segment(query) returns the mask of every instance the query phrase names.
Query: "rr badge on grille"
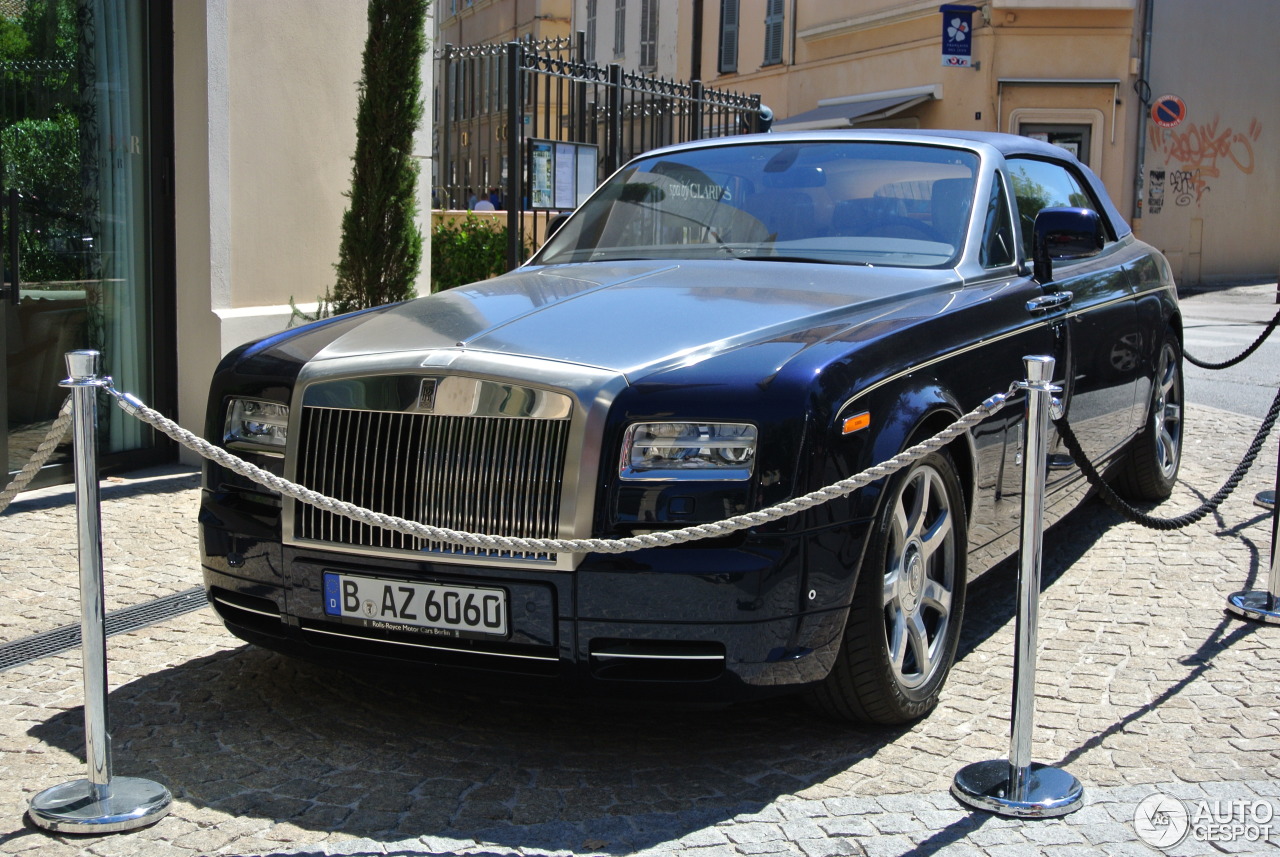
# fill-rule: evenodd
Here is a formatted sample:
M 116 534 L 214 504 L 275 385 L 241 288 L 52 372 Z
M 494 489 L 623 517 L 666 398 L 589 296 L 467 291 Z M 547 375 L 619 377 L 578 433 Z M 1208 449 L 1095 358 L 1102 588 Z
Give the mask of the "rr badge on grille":
M 438 382 L 437 378 L 422 378 L 416 408 L 419 412 L 430 413 L 434 412 L 436 395 Z

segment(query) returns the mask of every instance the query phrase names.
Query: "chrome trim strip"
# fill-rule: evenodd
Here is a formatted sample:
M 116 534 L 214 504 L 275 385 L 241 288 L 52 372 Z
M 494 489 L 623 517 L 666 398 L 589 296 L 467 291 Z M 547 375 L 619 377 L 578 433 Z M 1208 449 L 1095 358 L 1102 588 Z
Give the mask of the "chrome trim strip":
M 478 566 L 494 568 L 533 570 L 546 572 L 568 570 L 577 565 L 575 560 L 572 566 L 565 566 L 568 558 L 579 558 L 577 554 L 568 555 L 563 553 L 557 554 L 556 560 L 543 559 L 539 560 L 497 556 L 472 556 L 432 551 L 426 549 L 418 550 L 371 545 L 345 545 L 335 541 L 314 540 L 287 536 L 289 545 L 306 547 L 331 553 L 372 558 L 381 556 L 403 560 L 414 560 L 444 566 Z
M 1069 310 L 1065 313 L 1065 317 L 1074 319 L 1094 311 L 1108 308 L 1118 304 L 1134 302 L 1138 297 L 1158 290 L 1148 290 L 1148 291 L 1115 298 L 1105 302 L 1092 305 L 1086 308 L 1075 310 Z
M 244 606 L 217 596 L 214 596 L 212 600 L 233 609 L 283 621 L 283 615 L 278 612 L 274 613 Z
M 846 408 L 862 397 L 882 387 L 920 370 L 931 367 L 946 360 L 969 353 L 983 347 L 1059 322 L 1060 318 L 1053 318 L 1028 324 L 1005 333 L 1001 335 L 980 341 L 920 363 L 911 365 L 864 388 L 845 401 L 836 412 L 836 420 L 839 421 Z M 1107 308 L 1120 303 L 1132 302 L 1141 297 L 1170 290 L 1166 284 L 1117 298 L 1081 309 L 1064 313 L 1061 318 L 1076 319 L 1090 312 Z
M 347 634 L 302 626 L 301 631 L 378 644 L 389 644 L 469 655 L 529 660 L 545 662 L 558 662 L 560 658 L 551 656 L 540 656 L 480 651 L 393 640 L 371 638 L 353 634 Z
M 909 366 L 892 375 L 887 376 L 860 390 L 849 399 L 844 402 L 837 411 L 837 423 L 841 416 L 852 403 L 883 386 L 894 382 L 908 375 L 950 359 L 966 354 L 978 349 L 1025 333 L 1036 328 L 1048 327 L 1050 322 L 1046 321 L 1026 325 L 1001 335 L 984 340 L 935 357 L 926 361 Z
M 538 387 L 454 374 L 425 373 L 420 369 L 410 372 L 344 378 L 314 383 L 308 386 L 303 398 L 305 408 L 390 413 L 415 413 L 484 418 L 529 418 L 549 420 L 568 420 L 572 414 L 572 399 L 563 393 Z
M 620 652 L 602 651 L 592 651 L 590 657 L 618 657 L 618 659 L 643 660 L 724 660 L 724 655 L 624 655 Z

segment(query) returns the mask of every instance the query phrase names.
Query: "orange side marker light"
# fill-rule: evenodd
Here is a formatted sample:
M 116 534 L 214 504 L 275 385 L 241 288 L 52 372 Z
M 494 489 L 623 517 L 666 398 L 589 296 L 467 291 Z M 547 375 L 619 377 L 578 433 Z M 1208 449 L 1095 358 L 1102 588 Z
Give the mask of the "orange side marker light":
M 869 412 L 862 412 L 846 419 L 843 423 L 842 431 L 844 435 L 848 435 L 868 427 L 870 423 L 871 419 Z

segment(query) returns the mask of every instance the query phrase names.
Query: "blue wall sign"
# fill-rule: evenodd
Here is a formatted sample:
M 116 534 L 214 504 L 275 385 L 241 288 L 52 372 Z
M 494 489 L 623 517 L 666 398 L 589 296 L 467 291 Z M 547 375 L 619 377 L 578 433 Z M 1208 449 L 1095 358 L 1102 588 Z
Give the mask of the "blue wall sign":
M 952 67 L 970 67 L 972 52 L 972 14 L 978 9 L 968 6 L 947 4 L 940 7 L 942 14 L 942 65 Z

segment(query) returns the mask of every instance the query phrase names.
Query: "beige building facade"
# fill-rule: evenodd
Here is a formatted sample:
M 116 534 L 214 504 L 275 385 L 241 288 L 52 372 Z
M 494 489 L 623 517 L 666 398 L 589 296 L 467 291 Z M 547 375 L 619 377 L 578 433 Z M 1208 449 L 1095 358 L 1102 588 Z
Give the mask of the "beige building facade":
M 1166 251 L 1184 283 L 1208 283 L 1275 278 L 1280 263 L 1280 164 L 1280 77 L 1275 68 L 1274 32 L 1280 21 L 1280 6 L 1268 0 L 1228 0 L 1212 4 L 1191 0 L 1158 0 L 1153 6 L 1148 83 L 1153 112 L 1138 143 L 1141 154 L 1140 200 L 1142 236 Z
M 1228 0 L 1213 4 L 1187 0 L 975 0 L 971 17 L 942 12 L 939 2 L 888 2 L 884 0 L 707 0 L 680 5 L 683 33 L 700 32 L 679 72 L 686 75 L 698 68 L 705 83 L 758 93 L 776 115 L 774 130 L 847 127 L 952 128 L 1034 135 L 1067 147 L 1098 173 L 1138 233 L 1167 253 L 1185 285 L 1273 278 L 1280 267 L 1280 246 L 1275 241 L 1280 183 L 1274 151 L 1280 128 L 1280 77 L 1274 73 L 1270 40 L 1278 9 L 1271 0 Z M 971 60 L 968 66 L 945 66 L 941 50 L 944 29 L 958 17 L 971 22 Z M 1175 96 L 1186 108 L 1162 127 L 1152 116 L 1161 96 Z
M 1185 286 L 1274 278 L 1280 268 L 1280 243 L 1272 238 L 1280 224 L 1280 168 L 1273 153 L 1280 128 L 1280 76 L 1273 71 L 1271 33 L 1279 19 L 1275 0 L 981 0 L 954 4 L 915 0 L 532 0 L 444 0 L 440 40 L 462 45 L 522 38 L 581 37 L 587 61 L 759 96 L 775 115 L 774 131 L 845 127 L 991 130 L 1035 136 L 1068 148 L 1099 174 L 1137 233 L 1166 252 Z M 957 23 L 971 47 L 967 62 L 948 65 L 942 58 L 943 33 Z
M 524 39 L 541 40 L 568 37 L 573 31 L 573 0 L 433 0 L 435 43 L 437 48 L 446 44 L 461 45 L 494 44 Z
M 291 302 L 311 312 L 334 283 L 342 217 L 350 185 L 358 90 L 367 24 L 367 4 L 348 0 L 210 0 L 174 5 L 175 249 L 177 324 L 178 420 L 193 431 L 202 429 L 209 380 L 220 357 L 243 342 L 285 329 L 292 316 Z M 415 144 L 424 176 L 430 176 L 430 128 L 424 128 Z M 421 228 L 429 235 L 429 180 L 419 181 Z M 432 92 L 432 63 L 423 62 L 423 95 Z M 419 278 L 419 292 L 429 291 L 429 252 Z

